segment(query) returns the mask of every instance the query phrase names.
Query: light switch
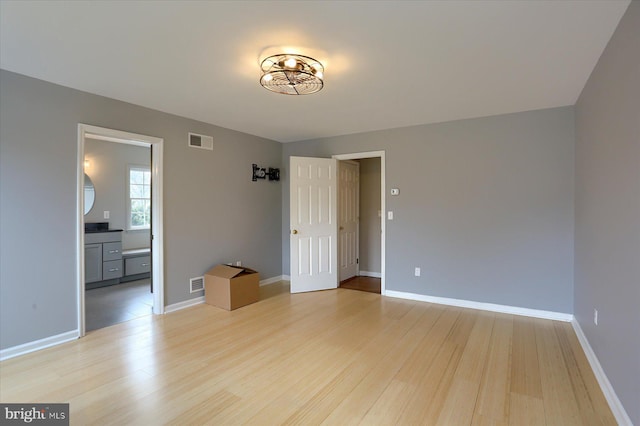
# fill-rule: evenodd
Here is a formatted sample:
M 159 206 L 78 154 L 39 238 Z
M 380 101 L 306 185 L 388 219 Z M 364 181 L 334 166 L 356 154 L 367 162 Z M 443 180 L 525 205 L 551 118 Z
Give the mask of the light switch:
M 393 220 L 393 211 L 388 211 L 388 220 Z

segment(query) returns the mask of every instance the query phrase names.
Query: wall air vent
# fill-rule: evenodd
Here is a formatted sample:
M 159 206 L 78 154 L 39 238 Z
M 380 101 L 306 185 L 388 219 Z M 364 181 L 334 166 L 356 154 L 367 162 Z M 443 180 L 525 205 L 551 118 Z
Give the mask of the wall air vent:
M 204 290 L 204 278 L 202 275 L 201 277 L 197 277 L 193 278 L 190 279 L 190 293 L 192 293 Z
M 188 144 L 190 147 L 211 150 L 213 150 L 213 137 L 194 133 L 188 132 Z

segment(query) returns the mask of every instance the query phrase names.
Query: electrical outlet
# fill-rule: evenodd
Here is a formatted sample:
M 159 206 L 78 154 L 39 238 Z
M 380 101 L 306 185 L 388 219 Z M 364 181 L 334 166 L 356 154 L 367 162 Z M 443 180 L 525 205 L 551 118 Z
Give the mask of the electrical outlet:
M 598 310 L 596 309 L 594 309 L 594 323 L 597 327 L 598 323 Z
M 416 277 L 419 277 L 421 274 L 421 269 L 420 267 L 416 267 L 414 273 Z
M 110 211 L 104 211 L 103 214 L 104 219 L 109 219 L 110 217 Z
M 236 261 L 236 266 L 242 266 L 241 263 L 241 261 Z

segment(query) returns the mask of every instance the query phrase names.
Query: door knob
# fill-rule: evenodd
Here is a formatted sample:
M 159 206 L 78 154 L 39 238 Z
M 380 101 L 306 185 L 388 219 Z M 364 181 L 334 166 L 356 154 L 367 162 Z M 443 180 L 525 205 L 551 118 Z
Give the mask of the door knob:
M 292 234 L 298 234 L 298 232 L 295 228 L 292 232 Z

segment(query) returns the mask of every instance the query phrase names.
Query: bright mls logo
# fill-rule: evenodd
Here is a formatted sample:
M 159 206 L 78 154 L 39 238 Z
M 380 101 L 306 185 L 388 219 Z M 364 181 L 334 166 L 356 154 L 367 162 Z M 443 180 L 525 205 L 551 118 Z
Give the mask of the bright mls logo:
M 0 416 L 1 424 L 6 425 L 30 424 L 39 425 L 69 425 L 69 404 L 60 403 L 50 404 L 0 404 Z

